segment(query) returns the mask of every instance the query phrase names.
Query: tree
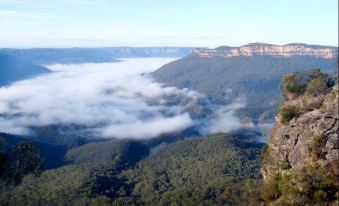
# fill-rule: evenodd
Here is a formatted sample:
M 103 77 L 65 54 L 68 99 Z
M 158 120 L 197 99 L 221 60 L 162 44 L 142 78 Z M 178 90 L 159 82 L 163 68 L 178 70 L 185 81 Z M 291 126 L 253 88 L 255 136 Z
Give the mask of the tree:
M 32 173 L 35 175 L 40 175 L 43 161 L 40 155 L 40 153 L 35 143 L 31 141 L 25 140 L 20 142 L 19 142 L 13 150 L 11 157 L 10 173 L 9 174 L 10 178 L 14 180 L 15 182 L 19 182 L 22 178 L 23 176 L 27 174 Z
M 327 82 L 327 78 L 323 76 L 319 76 L 311 80 L 308 84 L 306 90 L 307 93 L 314 96 L 317 96 L 321 94 L 325 94 L 328 90 Z
M 280 110 L 281 117 L 282 123 L 286 124 L 290 123 L 288 122 L 295 117 L 298 117 L 300 115 L 299 108 L 293 105 L 287 105 L 283 107 Z
M 2 178 L 5 172 L 4 172 L 6 160 L 6 157 L 3 146 L 4 144 L 3 138 L 2 140 L 0 137 L 0 178 Z

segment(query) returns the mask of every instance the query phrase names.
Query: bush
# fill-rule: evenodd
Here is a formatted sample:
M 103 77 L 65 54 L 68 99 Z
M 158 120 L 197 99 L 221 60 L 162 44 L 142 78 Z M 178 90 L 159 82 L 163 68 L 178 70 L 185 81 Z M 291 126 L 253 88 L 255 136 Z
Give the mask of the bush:
M 315 203 L 321 203 L 324 205 L 329 205 L 325 203 L 335 202 L 336 198 L 335 196 L 337 189 L 335 183 L 335 179 L 331 178 L 324 169 L 324 168 L 316 166 L 308 166 L 292 173 L 292 176 L 298 184 L 300 188 L 303 188 L 303 190 L 299 191 L 300 195 L 304 200 L 307 205 L 315 205 Z M 295 194 L 297 192 L 292 192 Z
M 295 106 L 291 105 L 287 105 L 289 106 L 285 106 L 280 109 L 280 111 L 282 123 L 286 124 L 290 123 L 288 122 L 295 117 L 298 117 L 300 115 L 299 108 Z
M 261 194 L 261 198 L 267 202 L 276 201 L 277 205 L 332 205 L 337 199 L 336 195 L 337 189 L 335 182 L 336 177 L 332 179 L 323 168 L 318 166 L 307 166 L 293 171 L 291 171 L 290 175 L 281 176 L 277 174 L 268 181 L 264 182 Z
M 279 183 L 281 178 L 279 175 L 276 175 L 269 180 L 265 182 L 264 183 L 262 187 L 261 193 L 260 196 L 263 200 L 268 201 L 266 202 L 271 201 L 277 199 L 280 195 L 279 189 L 278 186 Z
M 322 151 L 323 146 L 324 142 L 323 143 L 321 136 L 319 135 L 317 135 L 313 137 L 310 149 L 311 154 L 314 160 L 318 160 L 320 158 L 324 158 L 324 153 Z
M 263 162 L 266 163 L 270 164 L 273 163 L 274 159 L 274 157 L 273 157 L 271 148 L 267 145 L 266 145 L 262 148 L 261 153 L 261 155 L 263 159 Z
M 297 93 L 301 93 L 304 91 L 305 87 L 302 83 L 301 80 L 301 74 L 299 73 L 293 73 L 287 75 L 283 78 L 282 83 L 280 87 L 283 93 L 285 94 L 286 92 Z
M 306 89 L 306 93 L 310 95 L 317 96 L 321 94 L 325 94 L 328 90 L 327 82 L 327 78 L 323 76 L 322 76 L 315 78 L 311 80 L 308 84 Z

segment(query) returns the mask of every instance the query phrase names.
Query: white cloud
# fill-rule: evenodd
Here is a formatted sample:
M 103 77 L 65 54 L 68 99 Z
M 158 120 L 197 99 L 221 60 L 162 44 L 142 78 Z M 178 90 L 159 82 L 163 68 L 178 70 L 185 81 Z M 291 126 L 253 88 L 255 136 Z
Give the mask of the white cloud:
M 243 125 L 239 118 L 236 115 L 236 111 L 241 108 L 244 108 L 246 104 L 246 101 L 244 97 L 239 97 L 234 100 L 231 104 L 223 106 L 217 106 L 214 110 L 213 114 L 203 123 L 204 126 L 200 129 L 201 133 L 206 134 L 210 134 L 222 132 L 228 132 L 237 129 L 241 128 Z
M 146 58 L 144 59 L 126 59 L 117 63 L 53 65 L 49 66 L 53 73 L 18 82 L 8 87 L 0 87 L 0 131 L 15 134 L 26 134 L 32 126 L 42 126 L 59 124 L 66 125 L 72 124 L 86 126 L 86 131 L 90 131 L 93 135 L 101 137 L 132 138 L 149 138 L 159 136 L 160 134 L 177 132 L 192 126 L 200 128 L 203 133 L 226 132 L 240 127 L 241 123 L 235 115 L 235 111 L 244 105 L 241 100 L 237 100 L 232 104 L 222 108 L 218 107 L 212 115 L 205 119 L 205 110 L 200 114 L 190 117 L 190 111 L 194 111 L 193 107 L 201 107 L 200 101 L 204 96 L 191 90 L 172 87 L 165 87 L 145 75 L 139 74 L 152 72 L 164 64 L 174 60 L 166 58 Z

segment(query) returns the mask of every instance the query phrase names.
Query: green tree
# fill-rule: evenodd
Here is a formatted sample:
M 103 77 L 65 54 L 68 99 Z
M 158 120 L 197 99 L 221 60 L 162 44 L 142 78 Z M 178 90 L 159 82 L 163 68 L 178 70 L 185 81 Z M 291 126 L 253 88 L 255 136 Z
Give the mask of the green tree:
M 11 157 L 10 173 L 9 174 L 10 178 L 14 180 L 15 182 L 19 182 L 22 178 L 23 176 L 27 174 L 32 173 L 36 175 L 40 175 L 43 161 L 40 155 L 40 152 L 35 143 L 31 141 L 25 140 L 20 142 L 19 142 L 13 150 Z
M 315 96 L 326 93 L 327 90 L 328 92 L 327 79 L 327 78 L 323 76 L 319 76 L 311 80 L 308 84 L 306 90 L 307 93 L 311 95 Z
M 282 123 L 286 124 L 290 123 L 288 122 L 295 117 L 298 117 L 300 115 L 299 108 L 296 106 L 292 105 L 288 105 L 283 107 L 280 109 L 281 119 L 282 117 Z
M 4 143 L 3 139 L 0 138 L 0 178 L 2 178 L 4 174 L 5 165 L 6 161 L 6 156 L 4 150 Z
M 302 83 L 302 75 L 303 74 L 297 72 L 289 74 L 284 77 L 280 86 L 280 88 L 285 95 L 287 93 L 285 92 L 297 93 L 301 93 L 304 91 L 305 87 Z

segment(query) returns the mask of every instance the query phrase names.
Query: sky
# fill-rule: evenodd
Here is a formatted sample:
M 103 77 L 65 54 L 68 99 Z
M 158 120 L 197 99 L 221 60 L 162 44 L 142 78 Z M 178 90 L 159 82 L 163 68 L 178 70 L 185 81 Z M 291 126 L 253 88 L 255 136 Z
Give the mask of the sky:
M 238 46 L 254 42 L 260 42 L 276 44 L 303 43 L 338 46 L 338 0 L 285 0 L 281 1 L 261 0 L 127 0 L 0 0 L 0 48 L 65 47 L 95 47 L 128 46 L 140 47 L 145 46 L 175 46 L 198 47 L 215 47 L 223 45 Z

